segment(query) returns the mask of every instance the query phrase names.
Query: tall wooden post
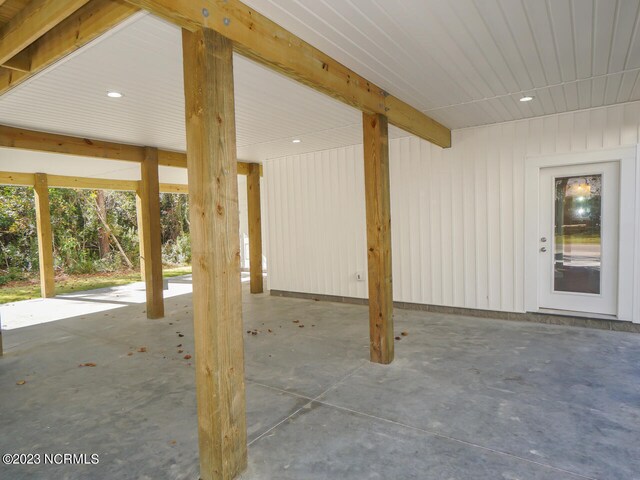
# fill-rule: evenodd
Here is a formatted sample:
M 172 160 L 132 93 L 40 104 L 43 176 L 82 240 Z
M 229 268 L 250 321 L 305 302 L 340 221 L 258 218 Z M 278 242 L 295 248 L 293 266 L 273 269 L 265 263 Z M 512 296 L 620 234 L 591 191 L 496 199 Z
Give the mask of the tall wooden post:
M 146 286 L 147 317 L 151 319 L 164 317 L 163 287 L 160 214 L 159 189 L 158 158 L 157 149 L 146 147 L 145 156 L 141 166 L 141 180 L 137 191 L 136 204 L 137 208 L 141 271 Z
M 394 357 L 393 303 L 391 245 L 390 192 L 388 134 L 388 122 L 384 115 L 363 113 L 364 163 L 368 264 L 369 313 L 370 323 L 370 356 L 372 362 L 387 364 L 392 362 Z
M 53 259 L 53 241 L 51 225 L 49 196 L 47 175 L 42 173 L 36 173 L 34 186 L 37 232 L 39 256 L 39 268 L 41 288 L 41 294 L 43 298 L 55 297 L 55 279 Z
M 183 30 L 184 85 L 185 91 L 187 155 L 192 251 L 195 354 L 200 463 L 200 477 L 204 480 L 232 479 L 246 468 L 247 460 L 243 342 L 241 303 L 239 222 L 232 47 L 232 42 L 212 30 L 202 29 L 194 32 Z
M 251 164 L 247 178 L 248 221 L 250 268 L 250 293 L 263 293 L 262 254 L 261 212 L 260 203 L 260 164 Z

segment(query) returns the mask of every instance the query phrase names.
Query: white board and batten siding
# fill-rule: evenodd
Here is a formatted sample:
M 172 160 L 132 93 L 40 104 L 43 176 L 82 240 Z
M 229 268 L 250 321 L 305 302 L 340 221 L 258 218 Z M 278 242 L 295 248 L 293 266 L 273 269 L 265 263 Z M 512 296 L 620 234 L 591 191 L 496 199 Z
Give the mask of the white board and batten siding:
M 518 312 L 525 311 L 524 279 L 525 163 L 528 157 L 592 151 L 637 145 L 640 141 L 640 102 L 625 104 L 453 131 L 453 148 L 445 150 L 411 136 L 390 141 L 392 232 L 394 301 Z M 362 145 L 267 160 L 264 164 L 268 232 L 269 288 L 278 290 L 366 298 L 366 281 L 356 281 L 356 272 L 362 272 L 366 280 L 366 244 Z M 636 293 L 634 303 L 634 321 L 640 322 L 640 294 Z M 640 209 L 640 194 L 636 191 L 636 204 L 623 207 Z M 637 277 L 640 253 L 636 253 L 635 263 Z M 636 237 L 640 239 L 640 228 L 636 224 Z

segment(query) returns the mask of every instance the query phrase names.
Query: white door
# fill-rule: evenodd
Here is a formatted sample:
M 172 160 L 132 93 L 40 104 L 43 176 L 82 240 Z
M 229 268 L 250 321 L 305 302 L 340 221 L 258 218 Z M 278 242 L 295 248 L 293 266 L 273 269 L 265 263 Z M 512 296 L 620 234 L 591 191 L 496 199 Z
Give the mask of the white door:
M 542 308 L 613 315 L 617 314 L 618 270 L 619 193 L 619 162 L 607 162 L 603 163 L 546 168 L 540 170 L 540 200 L 538 249 L 539 273 L 539 306 Z

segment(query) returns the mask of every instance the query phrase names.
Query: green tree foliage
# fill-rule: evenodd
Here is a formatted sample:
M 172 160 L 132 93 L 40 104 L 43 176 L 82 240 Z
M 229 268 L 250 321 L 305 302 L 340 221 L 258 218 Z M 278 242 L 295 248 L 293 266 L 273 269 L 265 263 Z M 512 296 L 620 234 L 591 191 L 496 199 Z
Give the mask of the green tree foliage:
M 38 268 L 38 257 L 33 190 L 33 188 L 0 186 L 0 283 L 20 277 L 22 272 L 30 272 Z
M 127 268 L 127 262 L 117 246 L 118 242 L 135 269 L 139 266 L 139 246 L 135 194 L 131 192 L 104 191 L 106 220 L 111 234 L 109 251 L 100 255 L 100 232 L 106 230 L 100 217 L 96 191 L 53 188 L 49 190 L 54 247 L 54 262 L 57 273 L 87 273 L 117 271 Z M 33 188 L 0 186 L 0 283 L 38 273 L 38 257 Z M 161 194 L 161 206 L 163 262 L 173 265 L 184 265 L 190 263 L 191 255 L 189 236 L 188 208 L 187 195 Z
M 191 263 L 191 246 L 189 234 L 188 205 L 188 199 L 187 195 L 181 194 L 160 194 L 160 202 L 162 229 L 163 263 L 174 265 L 185 265 Z

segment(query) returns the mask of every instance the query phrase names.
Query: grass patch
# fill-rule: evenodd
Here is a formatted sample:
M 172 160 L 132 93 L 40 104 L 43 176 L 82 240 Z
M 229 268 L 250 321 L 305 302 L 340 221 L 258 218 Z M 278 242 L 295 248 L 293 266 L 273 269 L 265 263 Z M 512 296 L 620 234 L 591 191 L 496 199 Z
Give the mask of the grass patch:
M 55 278 L 56 294 L 62 294 L 108 287 L 119 286 L 141 281 L 140 273 L 136 271 L 89 274 L 65 275 Z M 10 282 L 0 287 L 0 304 L 8 303 L 17 301 L 40 298 L 40 286 L 38 277 L 30 279 Z M 163 269 L 163 277 L 168 278 L 184 275 L 191 274 L 191 266 L 181 267 L 167 268 Z
M 601 235 L 577 234 L 569 234 L 564 236 L 556 235 L 555 239 L 557 244 L 564 242 L 566 244 L 601 244 Z

